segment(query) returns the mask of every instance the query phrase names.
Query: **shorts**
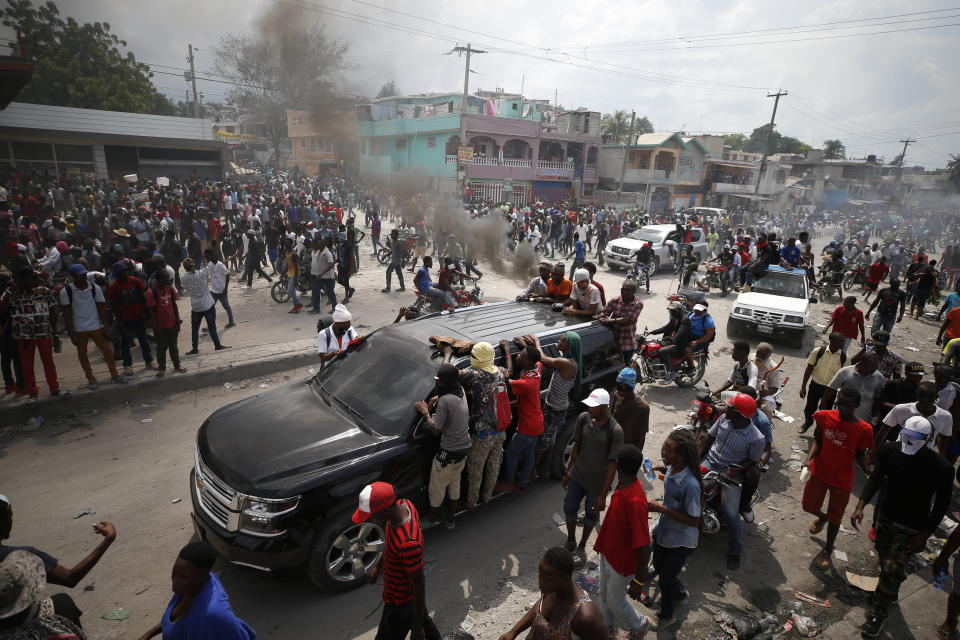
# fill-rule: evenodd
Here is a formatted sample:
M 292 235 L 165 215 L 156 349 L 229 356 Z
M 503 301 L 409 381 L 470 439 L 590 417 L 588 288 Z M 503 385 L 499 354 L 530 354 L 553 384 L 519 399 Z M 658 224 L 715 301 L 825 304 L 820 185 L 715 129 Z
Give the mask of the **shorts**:
M 581 502 L 585 501 L 584 506 L 585 513 L 583 522 L 585 526 L 593 527 L 597 524 L 599 517 L 599 513 L 592 508 L 597 497 L 573 478 L 568 478 L 568 482 L 563 505 L 565 517 L 567 522 L 576 521 Z
M 544 425 L 544 431 L 539 437 L 536 447 L 537 451 L 545 451 L 555 444 L 557 435 L 560 428 L 565 423 L 567 410 L 565 409 L 557 410 L 544 403 L 543 407 Z
M 847 505 L 851 495 L 851 491 L 831 486 L 812 475 L 804 487 L 802 499 L 802 508 L 808 513 L 816 514 L 820 513 L 827 493 L 829 492 L 829 499 L 827 511 L 827 521 L 833 525 L 840 525 Z
M 421 259 L 427 255 L 427 246 L 416 245 L 414 252 L 415 257 Z
M 462 472 L 466 464 L 466 455 L 460 461 L 442 466 L 435 456 L 431 465 L 431 472 L 428 489 L 429 505 L 434 508 L 441 506 L 445 496 L 449 496 L 450 500 L 455 501 L 460 499 L 460 488 Z
M 879 285 L 879 283 L 873 282 L 868 282 L 864 285 L 864 289 L 867 291 L 876 291 Z

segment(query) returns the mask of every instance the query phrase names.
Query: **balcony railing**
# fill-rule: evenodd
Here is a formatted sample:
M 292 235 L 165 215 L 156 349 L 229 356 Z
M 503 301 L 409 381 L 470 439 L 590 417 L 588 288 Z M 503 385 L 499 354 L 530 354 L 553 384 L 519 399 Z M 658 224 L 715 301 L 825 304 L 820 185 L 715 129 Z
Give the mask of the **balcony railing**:
M 521 168 L 532 168 L 532 160 L 527 160 L 506 158 L 500 163 L 496 158 L 482 157 L 474 157 L 469 164 L 476 166 L 501 166 Z M 445 155 L 445 164 L 456 164 L 458 161 L 457 155 Z
M 598 171 L 598 166 L 596 165 L 588 165 L 590 164 L 586 165 L 586 170 L 589 174 L 590 172 L 594 173 Z
M 542 169 L 568 171 L 573 171 L 574 165 L 573 163 L 559 162 L 550 162 L 538 161 L 537 169 Z
M 502 164 L 505 166 L 529 168 L 533 165 L 531 160 L 512 159 L 504 159 Z

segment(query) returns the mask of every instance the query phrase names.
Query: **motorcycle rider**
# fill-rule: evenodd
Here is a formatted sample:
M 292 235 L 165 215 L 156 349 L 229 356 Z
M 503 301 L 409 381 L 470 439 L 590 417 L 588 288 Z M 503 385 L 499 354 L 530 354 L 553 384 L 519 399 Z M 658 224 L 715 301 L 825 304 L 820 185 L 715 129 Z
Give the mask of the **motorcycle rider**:
M 743 547 L 742 528 L 739 515 L 743 480 L 745 475 L 759 463 L 765 447 L 765 439 L 751 420 L 757 411 L 757 404 L 748 394 L 738 393 L 729 403 L 724 414 L 710 429 L 700 444 L 702 463 L 708 470 L 720 473 L 731 481 L 721 483 L 721 510 L 728 528 L 728 545 L 727 568 L 731 571 L 739 569 Z
M 633 266 L 633 273 L 638 276 L 641 270 L 646 271 L 646 283 L 647 293 L 650 293 L 650 271 L 652 270 L 653 256 L 653 250 L 650 242 L 644 242 L 640 249 L 632 256 L 628 257 L 627 261 L 629 262 L 631 258 L 635 258 L 635 262 Z
M 686 313 L 686 308 L 682 303 L 675 301 L 668 304 L 669 319 L 667 324 L 660 328 L 649 332 L 649 335 L 664 335 L 664 343 L 671 343 L 662 347 L 656 354 L 667 370 L 666 385 L 676 378 L 676 373 L 671 366 L 671 358 L 682 356 L 691 340 L 691 322 Z
M 829 261 L 825 262 L 822 268 L 825 272 L 831 287 L 836 287 L 839 295 L 842 290 L 842 283 L 845 266 L 844 261 L 844 253 L 841 251 L 835 251 L 831 256 Z M 829 296 L 829 288 L 827 294 Z
M 700 263 L 700 259 L 698 255 L 694 253 L 692 245 L 685 244 L 681 255 L 679 259 L 681 276 L 680 279 L 682 286 L 688 286 L 691 276 L 698 270 Z

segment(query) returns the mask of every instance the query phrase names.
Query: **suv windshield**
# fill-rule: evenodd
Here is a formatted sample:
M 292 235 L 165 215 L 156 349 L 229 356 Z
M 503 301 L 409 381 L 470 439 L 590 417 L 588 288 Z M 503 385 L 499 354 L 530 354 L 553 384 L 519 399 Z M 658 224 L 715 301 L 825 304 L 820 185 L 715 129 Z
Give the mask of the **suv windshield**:
M 373 333 L 359 350 L 352 352 L 341 360 L 335 360 L 319 372 L 313 380 L 313 387 L 326 399 L 329 392 L 339 409 L 345 409 L 368 428 L 381 435 L 392 436 L 405 434 L 413 421 L 415 412 L 412 402 L 425 399 L 435 384 L 435 371 L 421 363 L 402 356 L 391 348 L 394 341 Z
M 664 234 L 663 232 L 652 229 L 641 228 L 636 230 L 628 235 L 629 238 L 641 241 L 650 242 L 654 245 L 658 245 L 662 241 Z
M 780 272 L 767 271 L 762 276 L 755 280 L 751 288 L 752 292 L 795 298 L 799 298 L 803 299 L 807 298 L 804 282 L 805 276 L 796 274 L 791 274 Z

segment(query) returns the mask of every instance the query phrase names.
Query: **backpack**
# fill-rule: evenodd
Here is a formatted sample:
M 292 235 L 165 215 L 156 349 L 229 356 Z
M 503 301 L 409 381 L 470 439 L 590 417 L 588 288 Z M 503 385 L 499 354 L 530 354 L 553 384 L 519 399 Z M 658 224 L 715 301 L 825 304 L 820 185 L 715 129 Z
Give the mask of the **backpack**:
M 503 376 L 500 375 L 496 384 L 494 393 L 497 419 L 497 429 L 500 433 L 509 427 L 513 419 L 506 382 Z
M 826 353 L 827 349 L 827 345 L 821 345 L 817 351 L 817 353 L 813 367 L 816 366 L 821 358 Z M 846 352 L 841 350 L 840 355 L 840 359 L 841 367 L 845 366 L 846 359 L 847 355 Z

